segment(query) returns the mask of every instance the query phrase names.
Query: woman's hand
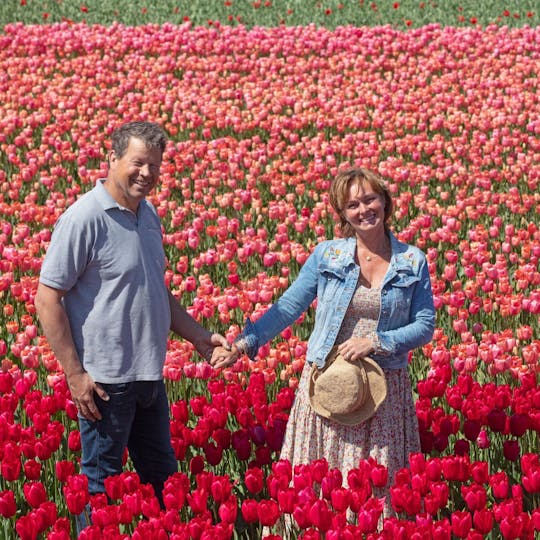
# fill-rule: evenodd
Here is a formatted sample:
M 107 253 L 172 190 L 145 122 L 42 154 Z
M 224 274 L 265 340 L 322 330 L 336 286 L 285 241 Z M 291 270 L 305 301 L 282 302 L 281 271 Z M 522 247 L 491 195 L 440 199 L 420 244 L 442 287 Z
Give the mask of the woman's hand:
M 338 351 L 347 361 L 357 361 L 361 358 L 368 356 L 374 351 L 373 340 L 369 338 L 352 337 L 347 340 L 338 346 Z

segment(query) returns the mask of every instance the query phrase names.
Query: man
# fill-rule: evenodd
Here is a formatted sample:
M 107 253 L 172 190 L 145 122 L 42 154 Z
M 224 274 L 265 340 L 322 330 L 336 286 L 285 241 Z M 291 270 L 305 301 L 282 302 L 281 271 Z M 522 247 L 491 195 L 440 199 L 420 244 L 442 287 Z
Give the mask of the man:
M 162 375 L 169 330 L 192 342 L 199 354 L 219 368 L 233 361 L 225 338 L 207 331 L 182 308 L 167 288 L 164 281 L 165 261 L 160 222 L 154 207 L 145 198 L 157 184 L 166 138 L 164 131 L 156 124 L 148 122 L 131 122 L 113 132 L 107 177 L 70 207 L 58 220 L 41 271 L 35 304 L 46 337 L 65 373 L 73 401 L 78 409 L 82 447 L 81 471 L 88 476 L 90 493 L 104 492 L 104 478 L 122 472 L 122 451 L 127 447 L 136 470 L 143 481 L 152 484 L 160 501 L 164 482 L 177 468 L 177 461 L 171 445 L 168 402 Z

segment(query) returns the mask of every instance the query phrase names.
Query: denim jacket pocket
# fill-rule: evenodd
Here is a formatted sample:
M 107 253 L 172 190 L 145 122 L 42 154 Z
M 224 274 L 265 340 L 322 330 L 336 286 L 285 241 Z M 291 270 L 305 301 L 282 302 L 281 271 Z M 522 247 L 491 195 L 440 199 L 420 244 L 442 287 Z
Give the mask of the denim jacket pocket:
M 395 311 L 396 316 L 400 318 L 409 313 L 413 295 L 413 291 L 414 285 L 420 281 L 419 277 L 415 275 L 402 275 L 398 276 L 400 277 L 392 282 L 392 287 L 389 292 L 389 299 L 392 303 L 392 307 Z
M 318 302 L 326 302 L 334 300 L 340 288 L 342 288 L 344 280 L 343 276 L 338 275 L 330 269 L 321 270 L 319 276 L 318 290 L 317 294 Z

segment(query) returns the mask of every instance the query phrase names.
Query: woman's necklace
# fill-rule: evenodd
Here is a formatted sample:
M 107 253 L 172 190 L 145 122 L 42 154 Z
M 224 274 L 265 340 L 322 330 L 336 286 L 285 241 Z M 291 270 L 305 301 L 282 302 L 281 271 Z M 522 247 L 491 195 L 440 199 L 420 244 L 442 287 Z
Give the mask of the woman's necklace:
M 367 254 L 361 256 L 368 262 L 370 262 L 376 257 L 383 259 L 389 255 L 390 251 L 390 246 L 389 242 L 385 242 L 383 248 L 380 253 L 371 252 Z M 357 249 L 359 256 L 361 255 L 360 250 L 358 245 L 357 244 Z

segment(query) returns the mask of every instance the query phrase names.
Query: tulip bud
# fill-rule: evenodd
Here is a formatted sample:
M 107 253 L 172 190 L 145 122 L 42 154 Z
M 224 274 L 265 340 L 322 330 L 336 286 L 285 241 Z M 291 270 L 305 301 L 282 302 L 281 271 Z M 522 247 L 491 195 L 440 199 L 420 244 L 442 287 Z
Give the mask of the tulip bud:
M 486 430 L 482 429 L 479 434 L 476 440 L 478 447 L 482 449 L 486 449 L 489 448 L 490 444 L 491 444 L 488 436 Z

